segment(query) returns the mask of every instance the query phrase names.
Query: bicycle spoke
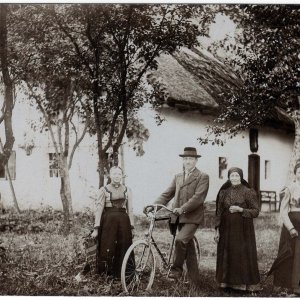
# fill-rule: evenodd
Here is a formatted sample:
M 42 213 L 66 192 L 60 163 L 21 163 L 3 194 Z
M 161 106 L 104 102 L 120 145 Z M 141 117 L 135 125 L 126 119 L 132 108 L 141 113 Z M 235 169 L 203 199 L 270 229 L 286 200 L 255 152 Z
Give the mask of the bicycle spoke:
M 125 256 L 122 267 L 122 272 L 121 276 L 122 284 L 123 288 L 129 292 L 133 292 L 141 290 L 146 290 L 150 288 L 153 282 L 154 275 L 155 269 L 155 261 L 153 253 L 150 247 L 147 243 L 142 241 L 139 241 L 130 247 Z

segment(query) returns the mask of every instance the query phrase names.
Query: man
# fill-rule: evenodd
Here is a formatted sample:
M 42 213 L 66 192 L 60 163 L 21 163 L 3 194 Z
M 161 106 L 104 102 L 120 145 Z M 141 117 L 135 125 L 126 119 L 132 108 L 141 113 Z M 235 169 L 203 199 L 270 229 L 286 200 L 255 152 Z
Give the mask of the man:
M 178 216 L 177 222 L 179 231 L 177 234 L 175 244 L 175 250 L 173 263 L 169 277 L 175 279 L 179 279 L 182 274 L 184 261 L 186 261 L 190 277 L 194 277 L 198 275 L 198 267 L 194 244 L 192 239 L 199 225 L 204 217 L 204 203 L 209 187 L 209 176 L 196 168 L 196 166 L 199 156 L 195 148 L 191 147 L 184 147 L 184 153 L 180 155 L 183 159 L 184 172 L 176 175 L 167 190 L 161 194 L 154 204 L 161 204 L 166 205 L 174 197 L 173 209 L 173 213 Z M 148 212 L 154 209 L 151 207 L 145 207 L 144 211 Z

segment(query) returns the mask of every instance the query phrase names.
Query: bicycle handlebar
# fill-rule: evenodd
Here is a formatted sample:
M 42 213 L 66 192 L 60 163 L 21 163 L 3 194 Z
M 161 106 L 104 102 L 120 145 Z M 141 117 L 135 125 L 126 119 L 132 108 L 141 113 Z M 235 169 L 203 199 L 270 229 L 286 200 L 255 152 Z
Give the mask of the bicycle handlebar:
M 147 217 L 148 215 L 148 213 L 146 209 L 149 207 L 153 208 L 154 209 L 154 213 L 156 213 L 158 210 L 158 208 L 163 208 L 170 212 L 174 212 L 173 211 L 164 205 L 160 204 L 150 204 L 152 205 L 147 205 L 144 209 L 144 213 Z

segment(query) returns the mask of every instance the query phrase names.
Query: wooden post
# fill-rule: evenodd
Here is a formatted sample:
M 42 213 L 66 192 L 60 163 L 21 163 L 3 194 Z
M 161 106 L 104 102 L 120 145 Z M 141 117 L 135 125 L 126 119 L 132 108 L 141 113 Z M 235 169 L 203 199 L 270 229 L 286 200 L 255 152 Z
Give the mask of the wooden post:
M 7 174 L 10 187 L 12 194 L 14 205 L 18 213 L 21 213 L 20 208 L 19 208 L 17 200 L 14 189 L 11 178 L 10 174 L 7 163 L 5 166 L 6 175 Z M 3 151 L 3 146 L 1 138 L 0 139 L 0 146 L 2 153 Z
M 250 186 L 258 193 L 260 192 L 260 171 L 259 173 L 260 167 L 260 156 L 256 154 L 250 154 L 248 157 L 248 181 Z
M 258 150 L 258 130 L 254 128 L 251 128 L 249 132 L 250 149 L 252 153 L 248 157 L 248 182 L 251 187 L 252 188 L 256 191 L 258 198 L 259 203 L 259 207 L 261 207 L 260 190 L 260 156 L 256 153 Z

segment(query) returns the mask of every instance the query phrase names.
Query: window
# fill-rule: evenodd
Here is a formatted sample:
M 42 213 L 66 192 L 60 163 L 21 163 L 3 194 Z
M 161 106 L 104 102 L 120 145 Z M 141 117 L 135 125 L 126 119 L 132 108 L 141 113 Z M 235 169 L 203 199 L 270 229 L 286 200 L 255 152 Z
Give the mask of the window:
M 265 179 L 270 179 L 271 173 L 270 175 L 271 169 L 271 164 L 269 160 L 265 160 Z
M 225 175 L 227 168 L 228 164 L 227 162 L 227 158 L 225 157 L 219 157 L 219 179 L 224 179 L 225 176 L 226 178 L 226 173 Z
M 16 178 L 16 153 L 17 152 L 13 151 L 12 152 L 7 163 L 7 167 L 8 167 L 6 170 L 6 166 L 0 166 L 0 178 L 8 180 L 8 171 L 12 180 L 15 180 Z
M 61 177 L 61 176 L 57 159 L 57 157 L 56 153 L 49 153 L 49 173 L 50 177 Z

